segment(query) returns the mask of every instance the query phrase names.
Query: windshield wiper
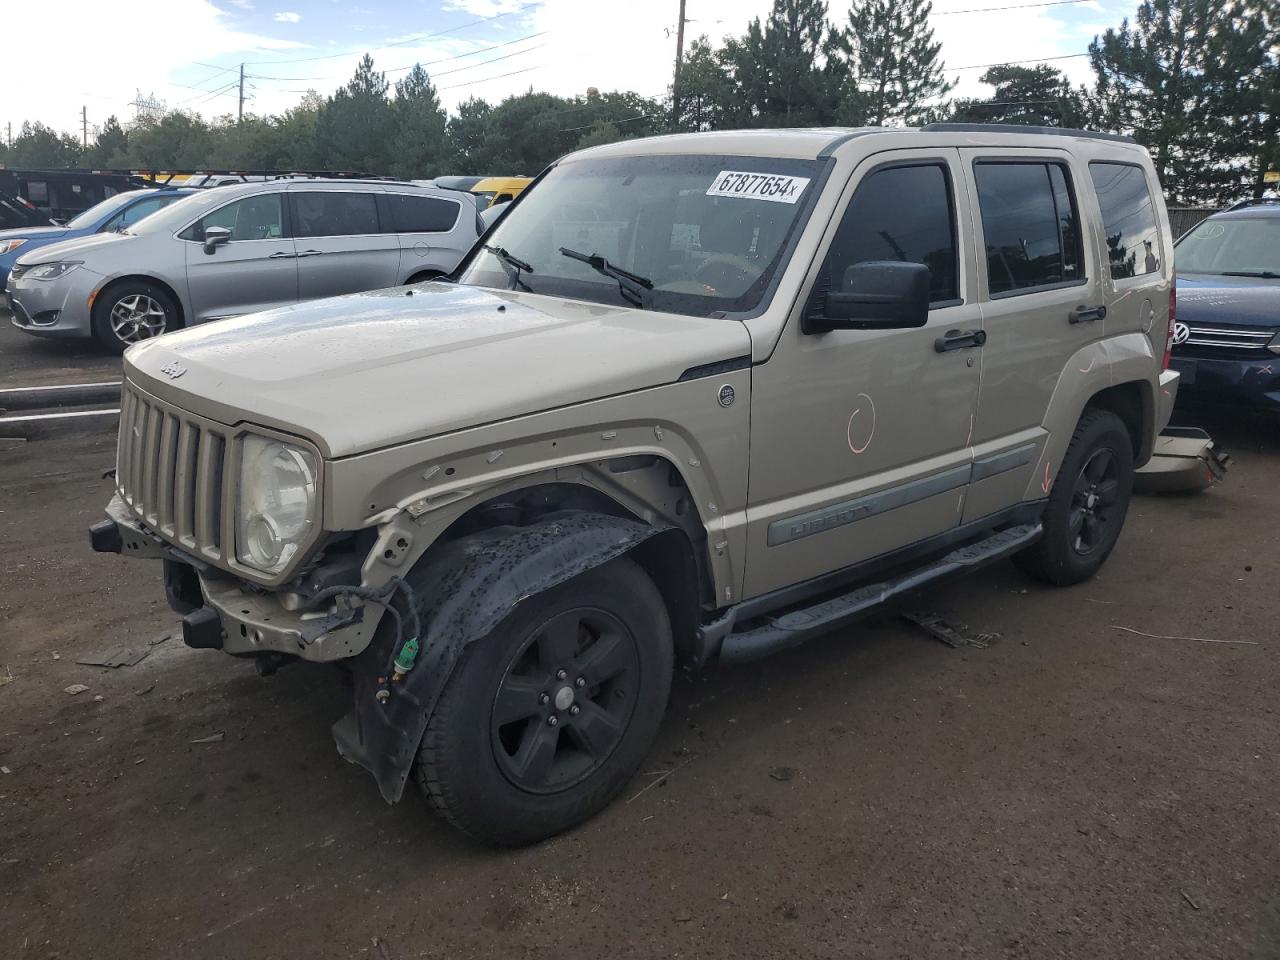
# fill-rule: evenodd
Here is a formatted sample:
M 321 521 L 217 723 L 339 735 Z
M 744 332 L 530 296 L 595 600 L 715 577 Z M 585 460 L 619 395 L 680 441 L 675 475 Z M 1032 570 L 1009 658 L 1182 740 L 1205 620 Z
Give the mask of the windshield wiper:
M 1221 274 L 1223 276 L 1248 277 L 1270 279 L 1275 279 L 1280 278 L 1280 273 L 1267 270 L 1259 271 L 1226 271 Z
M 648 279 L 613 265 L 604 257 L 595 253 L 588 255 L 562 246 L 558 251 L 563 255 L 587 264 L 596 271 L 617 281 L 623 298 L 637 307 L 643 307 L 642 290 L 651 290 L 654 284 Z
M 535 272 L 532 266 L 525 261 L 515 256 L 504 248 L 485 244 L 483 249 L 497 257 L 502 264 L 512 282 L 510 289 L 520 288 L 528 292 L 532 292 L 530 287 L 519 278 L 522 272 L 531 274 Z

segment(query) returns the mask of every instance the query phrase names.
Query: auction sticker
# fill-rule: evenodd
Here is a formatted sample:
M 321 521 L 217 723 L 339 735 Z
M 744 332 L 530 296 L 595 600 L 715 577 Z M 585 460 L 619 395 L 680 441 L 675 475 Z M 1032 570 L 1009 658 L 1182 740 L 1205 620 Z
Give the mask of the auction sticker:
M 735 171 L 720 171 L 706 192 L 707 196 L 735 197 L 791 204 L 795 204 L 809 183 L 810 178 L 782 175 Z

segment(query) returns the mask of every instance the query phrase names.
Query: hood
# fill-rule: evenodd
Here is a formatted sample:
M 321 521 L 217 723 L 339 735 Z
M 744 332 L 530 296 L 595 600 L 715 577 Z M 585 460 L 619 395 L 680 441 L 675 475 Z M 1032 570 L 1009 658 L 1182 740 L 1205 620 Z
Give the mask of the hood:
M 327 457 L 336 458 L 505 419 L 673 382 L 690 367 L 749 355 L 751 347 L 747 327 L 738 321 L 690 317 L 467 286 L 433 282 L 424 287 L 391 289 L 318 301 L 209 324 L 138 344 L 125 354 L 126 375 L 145 389 L 180 407 L 230 425 L 245 421 L 302 434 L 316 442 Z
M 94 249 L 138 239 L 128 234 L 106 233 L 78 237 L 39 247 L 19 257 L 17 263 L 25 267 L 65 259 L 73 259 L 90 252 Z
M 26 228 L 16 228 L 0 230 L 0 242 L 13 239 L 27 239 L 54 240 L 65 235 L 69 232 L 68 228 L 55 226 L 39 226 Z
M 1250 326 L 1280 327 L 1280 280 L 1244 277 L 1228 277 L 1206 274 L 1179 274 L 1177 278 L 1177 319 L 1184 322 L 1208 325 L 1216 323 Z

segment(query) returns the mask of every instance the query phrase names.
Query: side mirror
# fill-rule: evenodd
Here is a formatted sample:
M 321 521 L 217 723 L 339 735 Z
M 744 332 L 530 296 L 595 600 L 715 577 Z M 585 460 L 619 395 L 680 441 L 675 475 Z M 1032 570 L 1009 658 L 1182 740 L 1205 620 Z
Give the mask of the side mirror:
M 231 239 L 231 232 L 228 228 L 222 227 L 207 227 L 204 231 L 204 242 L 203 249 L 206 254 L 212 255 L 218 247 L 229 243 Z
M 927 266 L 917 263 L 894 261 L 869 261 L 848 266 L 845 270 L 840 289 L 812 296 L 804 320 L 804 333 L 820 333 L 838 329 L 884 329 L 921 327 L 927 324 L 931 291 L 931 276 Z

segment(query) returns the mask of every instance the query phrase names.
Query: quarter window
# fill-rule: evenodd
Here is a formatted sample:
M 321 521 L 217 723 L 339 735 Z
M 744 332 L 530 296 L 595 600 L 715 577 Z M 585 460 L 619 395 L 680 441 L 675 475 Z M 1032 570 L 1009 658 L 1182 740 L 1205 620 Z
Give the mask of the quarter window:
M 222 227 L 230 230 L 232 241 L 274 239 L 284 237 L 283 220 L 283 207 L 280 194 L 266 194 L 246 198 L 226 205 L 207 215 L 180 235 L 183 239 L 203 242 L 208 227 Z
M 920 263 L 929 267 L 931 279 L 931 301 L 936 304 L 959 300 L 958 263 L 954 210 L 948 172 L 940 163 L 885 168 L 869 174 L 857 188 L 842 219 L 827 256 L 824 272 L 833 289 L 840 290 L 848 268 L 858 263 L 887 260 Z
M 460 205 L 456 202 L 435 197 L 398 194 L 388 194 L 383 196 L 389 216 L 383 220 L 387 232 L 405 233 L 446 232 L 452 230 L 459 217 Z
M 295 237 L 353 236 L 380 233 L 375 195 L 371 193 L 331 192 L 301 192 L 292 194 L 295 217 Z
M 979 162 L 975 169 L 986 251 L 989 294 L 996 295 L 1079 281 L 1083 276 L 1078 214 L 1068 174 L 1061 164 L 1041 162 Z
M 1091 162 L 1089 168 L 1102 212 L 1110 271 L 1112 279 L 1120 279 L 1158 272 L 1160 268 L 1158 239 L 1155 211 L 1145 174 L 1141 168 L 1133 165 L 1108 162 Z

